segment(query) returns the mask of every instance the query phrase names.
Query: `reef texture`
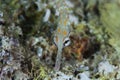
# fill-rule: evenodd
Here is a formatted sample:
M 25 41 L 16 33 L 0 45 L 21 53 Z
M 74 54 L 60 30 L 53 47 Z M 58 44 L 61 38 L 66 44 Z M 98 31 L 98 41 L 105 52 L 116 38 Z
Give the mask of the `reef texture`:
M 120 80 L 120 63 L 119 65 L 120 59 L 120 30 L 120 0 L 66 0 L 59 3 L 59 0 L 0 0 L 0 80 Z M 61 53 L 61 56 L 58 62 L 56 57 L 59 56 L 59 49 Z M 55 66 L 59 67 L 59 69 L 55 70 Z M 65 1 L 66 5 L 60 5 L 64 3 Z M 61 66 L 56 66 L 58 64 Z M 67 4 L 67 9 L 66 7 Z

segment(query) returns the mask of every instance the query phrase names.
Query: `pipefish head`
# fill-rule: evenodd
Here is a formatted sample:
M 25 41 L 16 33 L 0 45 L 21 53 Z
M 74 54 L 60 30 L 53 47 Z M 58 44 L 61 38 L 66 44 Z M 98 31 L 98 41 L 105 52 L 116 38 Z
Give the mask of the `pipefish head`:
M 54 38 L 54 42 L 58 49 L 61 49 L 67 46 L 71 43 L 70 41 L 69 34 L 70 36 L 70 32 L 65 30 L 66 29 L 62 29 L 58 28 Z
M 55 71 L 58 71 L 60 68 L 62 56 L 62 49 L 70 44 L 70 40 L 68 36 L 68 33 L 63 30 L 59 29 L 58 28 L 55 38 L 54 36 L 54 41 L 58 49 L 57 54 L 55 66 Z

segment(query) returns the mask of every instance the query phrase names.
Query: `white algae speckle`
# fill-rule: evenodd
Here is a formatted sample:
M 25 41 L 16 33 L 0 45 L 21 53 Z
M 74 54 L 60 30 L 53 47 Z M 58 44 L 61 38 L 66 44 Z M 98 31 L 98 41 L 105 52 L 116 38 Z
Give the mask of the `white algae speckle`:
M 55 78 L 52 79 L 54 80 L 68 80 L 73 78 L 73 75 L 67 75 L 62 72 L 58 71 L 60 72 L 57 72 Z
M 104 62 L 100 62 L 98 65 L 98 71 L 100 74 L 107 75 L 110 73 L 112 73 L 115 69 L 116 68 L 107 61 L 102 61 Z
M 88 71 L 86 71 L 84 72 L 77 75 L 81 76 L 80 77 L 80 80 L 92 80 L 89 78 L 90 74 Z
M 50 9 L 47 9 L 43 20 L 45 21 L 43 22 L 47 22 L 49 20 L 51 13 Z
M 42 56 L 43 50 L 41 47 L 38 47 L 37 50 L 37 54 L 40 58 Z

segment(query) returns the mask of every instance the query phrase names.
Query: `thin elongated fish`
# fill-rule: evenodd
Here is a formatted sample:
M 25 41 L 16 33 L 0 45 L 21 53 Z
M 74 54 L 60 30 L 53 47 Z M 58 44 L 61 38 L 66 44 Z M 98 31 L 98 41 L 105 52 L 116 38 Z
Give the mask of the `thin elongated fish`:
M 59 13 L 58 24 L 57 28 L 55 32 L 54 39 L 54 41 L 58 49 L 56 58 L 55 67 L 55 71 L 58 71 L 60 69 L 62 57 L 62 52 L 63 48 L 69 45 L 70 43 L 69 35 L 70 33 L 71 28 L 69 19 L 69 15 L 70 11 L 69 8 L 66 3 L 65 0 L 58 0 L 56 4 L 57 6 L 56 5 L 56 9 Z

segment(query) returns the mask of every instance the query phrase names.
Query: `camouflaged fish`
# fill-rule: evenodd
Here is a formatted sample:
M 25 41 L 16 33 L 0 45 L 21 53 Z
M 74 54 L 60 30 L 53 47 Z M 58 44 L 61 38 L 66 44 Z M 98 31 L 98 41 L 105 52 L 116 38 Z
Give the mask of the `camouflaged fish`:
M 55 69 L 57 72 L 60 68 L 62 57 L 62 52 L 63 48 L 69 45 L 70 43 L 69 35 L 70 35 L 71 28 L 69 18 L 69 12 L 70 12 L 69 8 L 65 2 L 65 0 L 58 0 L 57 4 L 56 9 L 59 13 L 58 24 L 57 28 L 54 34 L 55 34 L 54 37 L 54 41 L 58 49 L 57 54 L 55 65 Z

